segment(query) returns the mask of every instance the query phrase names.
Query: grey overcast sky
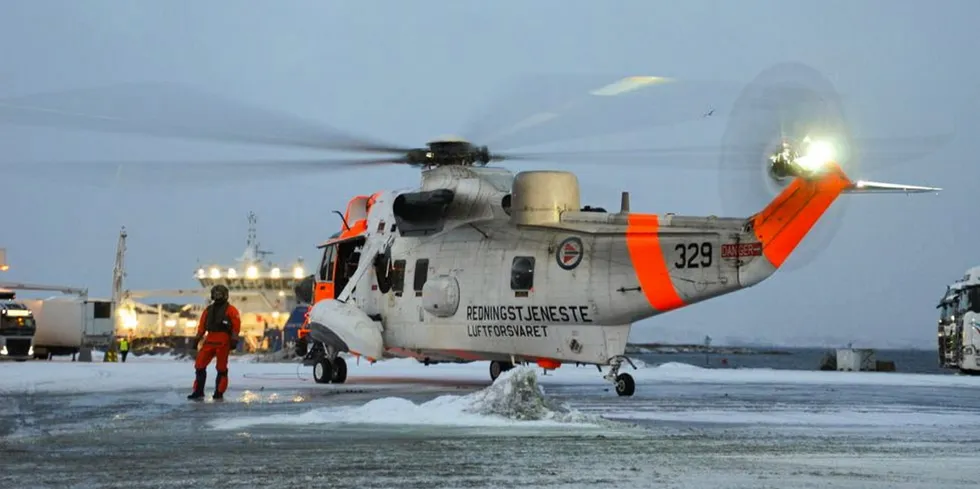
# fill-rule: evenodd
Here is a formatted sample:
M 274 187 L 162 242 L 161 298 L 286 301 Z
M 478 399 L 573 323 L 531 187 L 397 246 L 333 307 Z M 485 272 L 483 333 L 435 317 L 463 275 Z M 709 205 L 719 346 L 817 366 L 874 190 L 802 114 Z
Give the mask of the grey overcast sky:
M 134 81 L 181 82 L 403 145 L 420 144 L 435 136 L 455 132 L 493 100 L 491 96 L 517 77 L 531 73 L 653 74 L 691 78 L 747 81 L 774 63 L 797 60 L 821 71 L 844 96 L 854 134 L 886 137 L 957 130 L 956 140 L 918 161 L 852 177 L 944 187 L 942 195 L 852 197 L 837 234 L 805 268 L 778 273 L 757 287 L 639 323 L 633 329 L 632 341 L 700 341 L 707 333 L 718 343 L 748 342 L 787 345 L 935 346 L 936 303 L 947 284 L 980 260 L 978 194 L 980 171 L 973 142 L 977 134 L 978 60 L 980 3 L 969 0 L 704 1 L 456 0 L 292 1 L 274 2 L 216 1 L 0 0 L 0 97 Z M 117 232 L 122 225 L 129 231 L 127 287 L 138 289 L 192 287 L 198 262 L 231 261 L 244 249 L 247 212 L 258 213 L 260 241 L 283 262 L 301 256 L 315 263 L 316 245 L 341 225 L 331 210 L 342 209 L 351 195 L 407 186 L 419 178 L 411 168 L 388 167 L 354 172 L 300 176 L 257 173 L 254 178 L 153 186 L 87 186 L 74 177 L 47 180 L 18 172 L 1 176 L 5 216 L 0 245 L 7 248 L 12 267 L 2 279 L 87 286 L 96 294 L 108 294 Z M 631 190 L 634 211 L 731 215 L 719 198 L 717 173 L 641 166 L 563 165 L 551 160 L 540 167 L 574 169 L 582 182 L 583 203 L 617 209 L 620 190 Z M 0 125 L 0 160 L 5 162 L 53 159 L 294 156 L 290 153 L 146 138 Z M 637 146 L 669 145 L 680 139 L 717 145 L 725 128 L 723 119 L 644 132 L 616 141 Z

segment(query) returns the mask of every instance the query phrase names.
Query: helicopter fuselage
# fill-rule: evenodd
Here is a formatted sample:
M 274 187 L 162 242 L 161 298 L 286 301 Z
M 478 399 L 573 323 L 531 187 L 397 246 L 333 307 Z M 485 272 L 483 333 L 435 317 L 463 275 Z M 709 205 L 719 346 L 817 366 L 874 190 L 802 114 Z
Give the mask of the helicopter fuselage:
M 344 231 L 325 244 L 315 302 L 310 314 L 311 335 L 334 350 L 351 352 L 375 360 L 386 357 L 412 357 L 431 362 L 488 360 L 537 363 L 548 369 L 570 362 L 604 365 L 624 355 L 632 323 L 757 284 L 773 273 L 847 183 L 843 175 L 814 183 L 796 182 L 763 211 L 749 218 L 721 218 L 581 210 L 575 178 L 566 172 L 526 172 L 506 180 L 485 178 L 487 170 L 437 168 L 428 172 L 419 191 L 379 193 L 350 204 Z M 433 190 L 437 188 L 448 192 L 439 198 Z

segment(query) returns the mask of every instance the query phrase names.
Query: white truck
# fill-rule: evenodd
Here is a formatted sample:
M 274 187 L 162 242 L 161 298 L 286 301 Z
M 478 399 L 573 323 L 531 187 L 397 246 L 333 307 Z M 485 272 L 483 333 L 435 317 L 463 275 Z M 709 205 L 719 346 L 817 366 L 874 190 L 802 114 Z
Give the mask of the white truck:
M 114 335 L 115 321 L 112 301 L 70 296 L 58 296 L 41 300 L 24 300 L 25 304 L 33 311 L 37 327 L 34 340 L 34 358 L 48 358 L 55 355 L 76 355 L 82 347 L 105 348 L 111 344 Z
M 0 289 L 0 360 L 7 360 L 26 361 L 34 355 L 34 340 L 36 332 L 35 319 L 31 310 L 23 303 L 14 301 L 15 297 L 14 292 Z
M 945 368 L 955 369 L 964 374 L 980 375 L 980 266 L 968 269 L 961 279 L 948 286 L 945 295 L 937 307 L 941 310 L 938 326 L 938 344 L 940 365 Z

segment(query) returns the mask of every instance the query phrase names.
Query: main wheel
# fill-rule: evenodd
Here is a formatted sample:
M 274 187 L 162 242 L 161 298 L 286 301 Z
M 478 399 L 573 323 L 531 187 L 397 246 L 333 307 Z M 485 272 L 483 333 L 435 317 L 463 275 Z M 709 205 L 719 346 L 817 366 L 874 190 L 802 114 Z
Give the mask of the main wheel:
M 620 373 L 615 380 L 615 385 L 616 393 L 620 396 L 632 396 L 635 391 L 635 382 L 631 375 L 627 373 Z
M 502 373 L 510 370 L 515 366 L 510 362 L 506 362 L 492 361 L 490 364 L 490 372 L 491 380 L 495 380 Z
M 348 369 L 346 362 L 344 358 L 338 356 L 334 361 L 333 365 L 332 378 L 332 382 L 337 384 L 341 384 L 345 383 L 347 376 Z
M 315 364 L 313 370 L 315 382 L 323 384 L 330 382 L 333 376 L 333 367 L 328 359 L 324 358 Z
M 489 369 L 490 369 L 490 376 L 492 381 L 496 379 L 503 371 L 503 366 L 501 362 L 495 361 L 491 361 Z

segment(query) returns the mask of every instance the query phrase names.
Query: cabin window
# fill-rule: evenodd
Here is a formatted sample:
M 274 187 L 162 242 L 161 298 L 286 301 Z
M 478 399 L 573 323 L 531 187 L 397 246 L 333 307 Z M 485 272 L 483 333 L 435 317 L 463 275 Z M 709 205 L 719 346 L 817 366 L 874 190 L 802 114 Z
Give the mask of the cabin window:
M 429 260 L 427 259 L 418 259 L 415 265 L 413 287 L 414 291 L 421 292 L 426 281 L 429 264 Z
M 333 266 L 336 248 L 335 244 L 325 247 L 318 274 L 318 279 L 321 281 L 333 281 Z
M 393 262 L 391 273 L 392 290 L 399 295 L 404 291 L 404 280 L 405 276 L 406 260 L 400 259 Z
M 513 259 L 511 273 L 511 290 L 527 291 L 533 289 L 534 269 L 535 261 L 534 257 L 518 256 Z

